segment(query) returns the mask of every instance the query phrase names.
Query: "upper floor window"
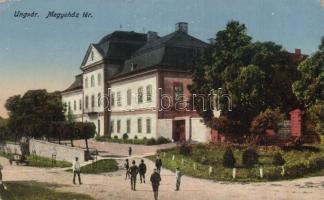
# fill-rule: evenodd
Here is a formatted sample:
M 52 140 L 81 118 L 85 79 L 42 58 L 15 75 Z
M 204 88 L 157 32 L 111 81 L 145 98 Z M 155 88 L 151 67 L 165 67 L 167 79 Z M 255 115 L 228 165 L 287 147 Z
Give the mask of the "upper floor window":
M 85 88 L 88 88 L 88 78 L 86 77 L 85 79 L 85 83 L 83 84 L 85 84 Z
M 93 94 L 91 97 L 91 107 L 94 108 L 95 106 L 95 96 Z
M 122 105 L 121 100 L 121 93 L 119 90 L 117 93 L 117 106 L 121 106 Z
M 148 85 L 146 88 L 147 98 L 147 102 L 151 102 L 152 100 L 152 85 Z
M 138 103 L 143 103 L 143 87 L 139 87 L 138 90 Z
M 183 99 L 183 84 L 181 83 L 174 83 L 174 100 L 177 101 L 182 101 Z
M 102 106 L 101 105 L 102 100 L 101 97 L 101 93 L 98 93 L 98 100 L 97 104 L 98 102 L 98 107 Z
M 74 102 L 74 106 L 73 104 L 74 110 L 75 112 L 77 108 L 77 104 L 75 99 Z
M 91 87 L 94 87 L 95 85 L 95 79 L 93 74 L 91 77 Z
M 110 96 L 111 96 L 110 101 L 111 99 L 111 106 L 114 106 L 115 104 L 115 94 L 113 91 Z
M 128 89 L 127 92 L 127 105 L 131 105 L 132 92 L 131 89 Z
M 146 133 L 151 133 L 151 120 L 152 119 L 148 118 L 146 120 Z
M 98 86 L 101 86 L 102 78 L 101 73 L 99 73 L 97 78 L 98 84 Z
M 89 97 L 87 95 L 85 98 L 85 108 L 87 109 L 89 106 Z
M 142 118 L 138 118 L 137 123 L 138 133 L 142 133 Z

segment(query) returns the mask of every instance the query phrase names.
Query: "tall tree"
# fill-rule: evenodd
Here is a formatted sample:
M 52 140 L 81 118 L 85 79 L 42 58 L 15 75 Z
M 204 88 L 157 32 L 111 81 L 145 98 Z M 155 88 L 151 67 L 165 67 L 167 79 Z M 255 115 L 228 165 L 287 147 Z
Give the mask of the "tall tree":
M 268 108 L 279 108 L 286 113 L 296 106 L 297 101 L 292 91 L 292 82 L 296 80 L 297 76 L 296 64 L 294 63 L 293 56 L 279 45 L 272 42 L 252 42 L 252 38 L 248 35 L 245 25 L 236 21 L 232 21 L 227 24 L 225 30 L 217 32 L 215 43 L 208 48 L 198 65 L 194 74 L 193 83 L 190 89 L 193 94 L 203 94 L 207 97 L 211 90 L 219 90 L 220 87 L 223 94 L 228 94 L 232 103 L 232 108 L 229 110 L 227 102 L 228 98 L 221 98 L 221 105 L 216 105 L 221 108 L 221 119 L 219 120 L 215 117 L 210 107 L 211 102 L 210 98 L 205 98 L 203 107 L 201 98 L 195 98 L 194 106 L 204 119 L 207 125 L 216 127 L 222 129 L 218 124 L 230 124 L 232 132 L 236 130 L 238 136 L 248 133 L 251 121 L 258 114 Z

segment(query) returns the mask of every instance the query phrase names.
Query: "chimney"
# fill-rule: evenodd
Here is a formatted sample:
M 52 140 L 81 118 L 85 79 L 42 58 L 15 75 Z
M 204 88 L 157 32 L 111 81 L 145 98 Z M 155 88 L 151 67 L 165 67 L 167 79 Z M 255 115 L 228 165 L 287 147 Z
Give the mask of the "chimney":
M 301 62 L 302 58 L 301 49 L 296 48 L 295 50 L 294 59 L 297 65 L 298 64 Z
M 147 41 L 151 41 L 157 39 L 158 37 L 158 33 L 153 31 L 148 31 L 147 34 Z
M 188 34 L 188 23 L 184 22 L 180 22 L 176 24 L 175 27 L 175 31 L 180 31 L 184 33 Z
M 301 49 L 296 48 L 295 50 L 295 54 L 298 55 L 302 54 L 301 53 Z
M 216 43 L 216 39 L 215 38 L 211 38 L 209 39 L 208 40 L 210 45 L 214 45 Z

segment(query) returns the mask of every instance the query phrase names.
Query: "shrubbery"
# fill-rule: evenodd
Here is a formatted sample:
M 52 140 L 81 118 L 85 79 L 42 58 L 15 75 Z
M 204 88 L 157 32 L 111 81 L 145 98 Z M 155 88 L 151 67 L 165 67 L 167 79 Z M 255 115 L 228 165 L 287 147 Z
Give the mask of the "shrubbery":
M 164 137 L 159 137 L 156 142 L 158 143 L 156 144 L 164 144 L 172 142 L 168 139 Z
M 234 168 L 235 166 L 236 160 L 235 160 L 233 152 L 231 148 L 227 148 L 223 156 L 223 166 L 227 168 Z
M 122 138 L 124 139 L 122 140 L 127 140 L 129 137 L 127 133 L 124 133 Z
M 281 166 L 285 164 L 285 161 L 281 154 L 282 153 L 277 152 L 274 156 L 273 158 L 273 162 L 272 163 L 276 166 Z
M 184 143 L 186 144 L 182 144 L 180 147 L 179 152 L 181 155 L 188 156 L 192 154 L 192 146 L 188 144 Z
M 147 140 L 146 143 L 148 145 L 155 145 L 156 144 L 156 140 L 153 138 L 151 138 Z
M 246 166 L 247 167 L 251 167 L 256 164 L 258 164 L 258 154 L 256 150 L 252 148 L 249 148 L 245 150 L 242 155 L 242 164 Z

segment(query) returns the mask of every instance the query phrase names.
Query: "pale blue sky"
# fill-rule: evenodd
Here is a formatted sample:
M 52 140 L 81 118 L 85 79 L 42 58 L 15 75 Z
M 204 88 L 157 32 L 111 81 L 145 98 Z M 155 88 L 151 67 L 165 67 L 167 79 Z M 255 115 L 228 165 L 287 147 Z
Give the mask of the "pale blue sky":
M 324 9 L 320 5 L 320 0 L 175 0 L 60 0 L 0 0 L 0 11 L 0 115 L 6 116 L 3 106 L 6 99 L 13 94 L 22 93 L 29 89 L 45 88 L 50 91 L 63 89 L 69 85 L 79 71 L 79 67 L 89 43 L 97 42 L 103 36 L 117 30 L 122 26 L 122 30 L 130 30 L 141 32 L 151 30 L 156 31 L 162 36 L 173 31 L 175 22 L 184 21 L 189 22 L 189 33 L 205 41 L 209 38 L 214 37 L 215 33 L 223 28 L 228 21 L 233 19 L 245 24 L 248 28 L 248 33 L 253 36 L 254 40 L 265 41 L 271 40 L 283 45 L 287 50 L 292 51 L 296 48 L 301 48 L 304 53 L 311 54 L 317 47 L 321 38 L 324 34 Z M 86 11 L 90 12 L 95 16 L 92 18 L 70 18 L 58 20 L 54 19 L 45 19 L 49 11 L 63 12 L 70 11 L 82 12 Z M 16 10 L 23 12 L 37 11 L 41 17 L 25 19 L 13 17 Z

